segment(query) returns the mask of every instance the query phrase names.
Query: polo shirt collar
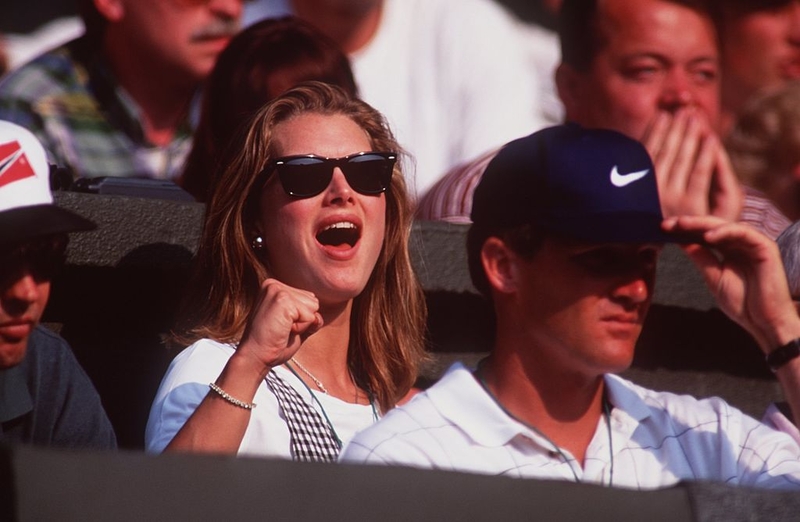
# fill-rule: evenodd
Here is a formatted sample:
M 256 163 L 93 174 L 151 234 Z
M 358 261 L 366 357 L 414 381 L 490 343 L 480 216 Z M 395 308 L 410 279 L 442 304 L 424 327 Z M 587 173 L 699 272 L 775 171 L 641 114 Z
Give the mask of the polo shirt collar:
M 456 425 L 478 444 L 487 447 L 499 447 L 507 444 L 516 437 L 521 435 L 536 441 L 545 448 L 552 448 L 552 443 L 535 431 L 509 416 L 482 387 L 469 369 L 460 363 L 455 363 L 437 383 L 427 391 L 429 399 L 444 418 Z M 609 374 L 604 376 L 609 401 L 614 408 L 614 416 L 620 415 L 636 422 L 626 423 L 634 426 L 651 415 L 650 409 L 623 378 Z
M 527 427 L 507 415 L 487 393 L 469 370 L 460 363 L 454 363 L 439 382 L 428 390 L 428 397 L 441 415 L 464 431 L 471 438 L 480 445 L 487 447 L 498 447 L 507 444 L 510 440 L 519 435 L 531 436 L 533 432 Z
M 616 375 L 610 374 L 606 374 L 604 378 L 606 386 L 606 391 L 608 399 L 615 411 L 624 412 L 626 416 L 639 423 L 651 415 L 651 410 L 642 398 L 632 387 L 635 385 Z

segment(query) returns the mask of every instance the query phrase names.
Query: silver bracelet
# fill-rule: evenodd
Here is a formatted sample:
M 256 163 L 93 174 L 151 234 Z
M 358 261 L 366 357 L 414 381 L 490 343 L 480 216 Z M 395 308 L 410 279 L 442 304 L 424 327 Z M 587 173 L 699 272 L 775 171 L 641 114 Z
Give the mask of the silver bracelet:
M 230 403 L 236 406 L 247 410 L 251 410 L 256 407 L 256 403 L 248 403 L 235 398 L 230 395 L 221 388 L 214 382 L 209 383 L 209 388 L 215 392 L 221 397 Z

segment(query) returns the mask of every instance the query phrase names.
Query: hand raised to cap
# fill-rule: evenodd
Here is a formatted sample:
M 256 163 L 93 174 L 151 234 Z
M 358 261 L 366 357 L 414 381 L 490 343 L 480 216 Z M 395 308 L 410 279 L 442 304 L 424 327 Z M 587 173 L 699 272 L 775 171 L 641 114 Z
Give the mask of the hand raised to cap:
M 697 243 L 682 247 L 697 266 L 720 307 L 730 318 L 742 326 L 754 337 L 765 354 L 793 339 L 800 337 L 800 321 L 791 296 L 777 245 L 774 241 L 750 226 L 742 223 L 731 222 L 712 216 L 683 216 L 665 219 L 663 227 L 665 231 L 697 236 Z

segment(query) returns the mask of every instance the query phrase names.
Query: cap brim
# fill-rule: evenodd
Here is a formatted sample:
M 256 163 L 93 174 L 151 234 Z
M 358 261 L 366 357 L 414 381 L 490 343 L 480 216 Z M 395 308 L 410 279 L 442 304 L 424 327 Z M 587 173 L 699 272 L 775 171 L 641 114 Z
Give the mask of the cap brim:
M 26 207 L 21 207 L 0 212 L 0 244 L 14 243 L 42 236 L 63 233 L 89 231 L 97 228 L 95 223 L 72 212 L 54 205 L 45 204 Z
M 697 238 L 679 234 L 671 234 L 662 230 L 661 225 L 663 219 L 660 215 L 637 213 L 624 214 L 581 216 L 563 216 L 553 220 L 543 226 L 555 234 L 593 243 L 677 243 L 686 244 L 696 242 Z

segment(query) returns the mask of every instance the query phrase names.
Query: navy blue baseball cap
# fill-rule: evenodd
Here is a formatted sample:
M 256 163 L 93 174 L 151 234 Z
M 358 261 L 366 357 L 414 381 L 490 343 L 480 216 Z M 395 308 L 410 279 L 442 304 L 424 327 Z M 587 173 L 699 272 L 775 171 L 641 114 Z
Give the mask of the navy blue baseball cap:
M 660 206 L 654 166 L 648 153 L 642 144 L 616 131 L 601 129 L 589 129 L 571 123 L 543 129 L 505 145 L 488 165 L 474 194 L 471 218 L 476 226 L 512 227 L 529 224 L 556 235 L 593 242 L 680 242 L 680 238 L 666 233 L 660 228 L 663 217 Z

